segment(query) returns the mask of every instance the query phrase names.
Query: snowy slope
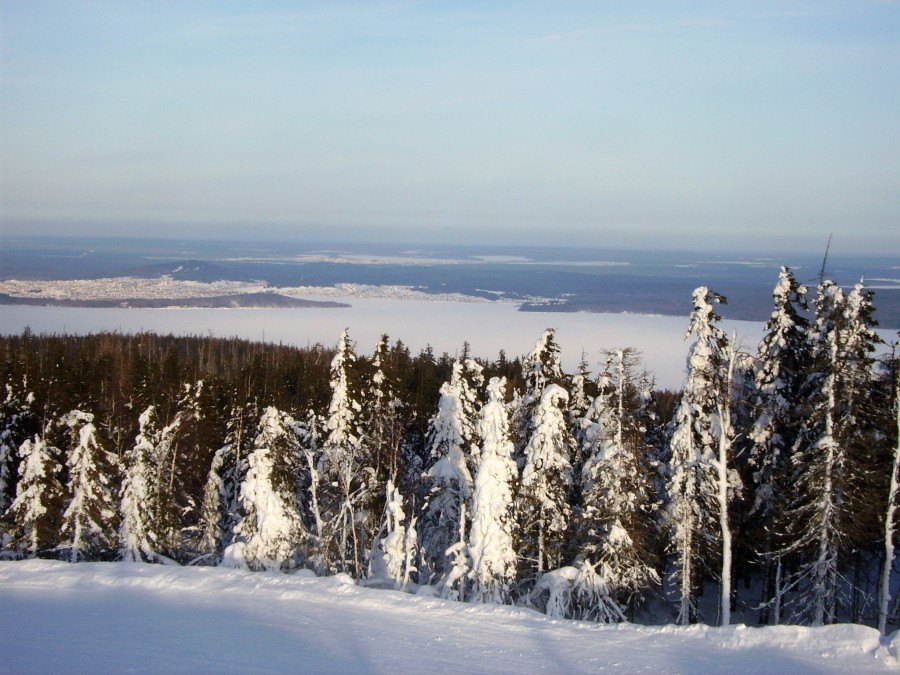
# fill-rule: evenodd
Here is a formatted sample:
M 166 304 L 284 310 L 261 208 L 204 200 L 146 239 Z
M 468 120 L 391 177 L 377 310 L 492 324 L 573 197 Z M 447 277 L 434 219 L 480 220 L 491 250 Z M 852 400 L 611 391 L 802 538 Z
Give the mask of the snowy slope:
M 127 563 L 65 563 L 50 561 L 0 562 L 0 672 L 182 672 L 203 673 L 294 672 L 480 672 L 519 673 L 630 672 L 673 673 L 721 672 L 836 673 L 899 672 L 897 633 L 882 642 L 875 630 L 860 626 L 748 628 L 601 626 L 587 623 L 552 620 L 523 608 L 470 605 L 355 586 L 347 577 L 318 578 L 304 574 L 253 573 L 219 568 L 187 568 Z

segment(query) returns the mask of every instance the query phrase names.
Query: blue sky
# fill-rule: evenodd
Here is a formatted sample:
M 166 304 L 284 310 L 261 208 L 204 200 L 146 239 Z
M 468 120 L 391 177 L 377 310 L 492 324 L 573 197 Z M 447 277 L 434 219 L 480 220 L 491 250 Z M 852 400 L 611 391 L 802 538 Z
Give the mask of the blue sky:
M 603 246 L 805 248 L 821 251 L 830 232 L 839 251 L 900 253 L 900 3 L 859 0 L 705 2 L 192 2 L 53 2 L 10 0 L 0 3 L 0 234 L 60 233 L 323 238 L 555 243 Z

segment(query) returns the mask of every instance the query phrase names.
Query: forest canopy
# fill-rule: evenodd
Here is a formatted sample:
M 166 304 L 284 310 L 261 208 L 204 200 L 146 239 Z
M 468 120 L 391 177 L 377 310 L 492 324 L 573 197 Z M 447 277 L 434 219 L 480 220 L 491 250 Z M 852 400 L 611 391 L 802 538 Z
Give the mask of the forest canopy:
M 347 573 L 360 582 L 403 590 L 422 589 L 459 601 L 524 604 L 557 616 L 608 622 L 641 619 L 653 599 L 669 604 L 672 622 L 704 621 L 697 598 L 711 585 L 719 595 L 718 621 L 726 625 L 737 600 L 736 581 L 755 585 L 759 623 L 877 622 L 883 631 L 898 609 L 890 594 L 896 539 L 898 429 L 896 353 L 877 362 L 873 294 L 861 284 L 846 291 L 823 278 L 812 300 L 785 267 L 773 293 L 774 308 L 757 351 L 741 351 L 719 325 L 722 296 L 702 286 L 694 292 L 688 334 L 692 341 L 683 391 L 659 391 L 628 347 L 610 350 L 594 374 L 584 359 L 575 373 L 564 373 L 554 330 L 546 329 L 528 355 L 477 359 L 464 344 L 457 358 L 425 349 L 417 354 L 385 335 L 368 355 L 359 355 L 348 331 L 331 347 L 300 348 L 223 338 L 104 333 L 84 336 L 24 334 L 0 337 L 4 390 L 0 396 L 0 526 L 2 556 L 234 565 L 256 570 L 312 569 L 319 574 Z

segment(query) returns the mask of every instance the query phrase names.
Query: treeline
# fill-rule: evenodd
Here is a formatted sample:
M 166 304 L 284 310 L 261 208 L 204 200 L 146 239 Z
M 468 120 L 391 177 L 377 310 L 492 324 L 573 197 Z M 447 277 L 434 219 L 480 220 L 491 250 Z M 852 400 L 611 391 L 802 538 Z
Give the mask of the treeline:
M 6 394 L 0 410 L 0 531 L 4 557 L 47 556 L 73 560 L 141 560 L 349 574 L 362 582 L 402 589 L 428 587 L 443 597 L 466 601 L 526 604 L 555 615 L 609 622 L 638 618 L 652 599 L 665 598 L 679 624 L 701 620 L 698 598 L 708 584 L 719 589 L 718 621 L 729 623 L 738 580 L 757 587 L 760 623 L 878 622 L 883 631 L 891 619 L 890 584 L 895 565 L 898 435 L 896 355 L 876 363 L 872 293 L 860 285 L 848 292 L 823 279 L 809 308 L 805 289 L 784 268 L 774 292 L 775 308 L 757 352 L 742 354 L 720 327 L 715 305 L 725 300 L 705 287 L 695 290 L 689 333 L 693 339 L 683 393 L 659 392 L 631 349 L 610 350 L 595 376 L 583 360 L 575 374 L 564 373 L 554 331 L 546 331 L 528 356 L 485 362 L 468 354 L 435 356 L 429 348 L 414 356 L 402 343 L 382 338 L 370 357 L 358 355 L 346 331 L 335 348 L 295 348 L 208 337 L 103 334 L 83 337 L 24 335 L 1 338 Z

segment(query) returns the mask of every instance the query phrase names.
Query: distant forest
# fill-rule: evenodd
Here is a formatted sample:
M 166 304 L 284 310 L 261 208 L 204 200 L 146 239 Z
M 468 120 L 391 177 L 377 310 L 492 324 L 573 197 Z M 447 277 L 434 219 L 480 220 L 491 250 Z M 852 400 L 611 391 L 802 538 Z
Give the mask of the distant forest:
M 523 604 L 556 616 L 607 622 L 639 620 L 653 598 L 670 603 L 672 621 L 684 624 L 703 620 L 698 599 L 710 584 L 719 592 L 718 623 L 729 624 L 738 582 L 758 587 L 758 622 L 820 624 L 840 621 L 875 623 L 883 630 L 897 620 L 897 581 L 898 433 L 898 354 L 876 361 L 872 293 L 860 284 L 848 292 L 823 279 L 813 296 L 783 267 L 763 340 L 754 354 L 741 353 L 719 326 L 722 297 L 704 286 L 694 291 L 687 375 L 682 392 L 658 391 L 631 349 L 610 350 L 595 374 L 584 360 L 575 373 L 564 373 L 553 329 L 544 332 L 529 355 L 480 360 L 464 345 L 458 357 L 411 351 L 400 341 L 383 337 L 370 356 L 360 355 L 346 331 L 334 347 L 299 348 L 234 339 L 105 333 L 85 336 L 23 334 L 1 337 L 3 391 L 0 398 L 0 556 L 228 565 L 260 570 L 312 569 L 319 574 L 347 573 L 362 583 L 404 590 L 428 588 L 442 597 L 463 601 Z

